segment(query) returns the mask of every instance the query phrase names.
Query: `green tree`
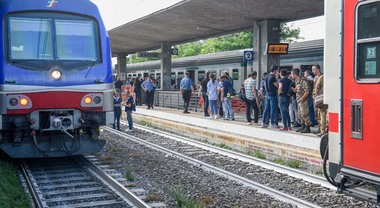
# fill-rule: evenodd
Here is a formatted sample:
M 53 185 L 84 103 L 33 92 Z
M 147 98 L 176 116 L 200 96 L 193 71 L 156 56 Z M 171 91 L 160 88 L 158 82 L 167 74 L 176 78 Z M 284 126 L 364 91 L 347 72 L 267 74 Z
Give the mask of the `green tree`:
M 179 53 L 177 57 L 181 57 L 192 56 L 200 54 L 206 54 L 224 51 L 236 50 L 248 48 L 253 48 L 253 31 L 244 31 L 236 33 L 217 37 L 179 45 L 176 47 L 179 49 Z M 300 36 L 300 28 L 293 29 L 285 23 L 281 23 L 280 26 L 281 33 L 280 34 L 280 42 L 293 42 L 297 39 L 303 39 Z
M 286 23 L 281 23 L 280 26 L 281 31 L 280 36 L 280 41 L 282 42 L 289 43 L 293 42 L 297 39 L 305 39 L 302 37 L 300 37 L 300 28 L 293 29 L 289 27 Z

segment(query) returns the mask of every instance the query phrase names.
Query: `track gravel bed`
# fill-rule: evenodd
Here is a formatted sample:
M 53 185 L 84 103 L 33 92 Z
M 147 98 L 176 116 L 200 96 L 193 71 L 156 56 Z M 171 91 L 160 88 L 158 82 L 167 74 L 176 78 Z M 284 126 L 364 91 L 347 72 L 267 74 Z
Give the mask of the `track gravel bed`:
M 109 165 L 123 173 L 128 169 L 132 169 L 136 179 L 135 183 L 140 187 L 144 188 L 148 193 L 148 195 L 157 195 L 163 197 L 165 204 L 169 207 L 178 207 L 169 193 L 169 191 L 179 191 L 191 198 L 203 203 L 205 207 L 226 208 L 237 207 L 235 208 L 248 207 L 295 207 L 295 206 L 276 200 L 269 196 L 259 193 L 255 190 L 233 181 L 204 170 L 200 167 L 195 166 L 179 159 L 151 149 L 106 131 L 103 134 L 107 141 L 105 148 L 100 152 L 99 159 L 112 157 L 112 164 Z M 138 134 L 143 137 L 145 133 L 138 131 L 131 134 Z
M 166 190 L 170 188 L 182 188 L 195 199 L 199 199 L 203 197 L 211 197 L 213 203 L 208 207 L 232 207 L 235 205 L 238 207 L 266 207 L 287 206 L 289 205 L 265 204 L 269 201 L 264 199 L 265 203 L 251 203 L 257 199 L 251 194 L 243 196 L 250 192 L 244 191 L 240 191 L 236 188 L 245 189 L 238 184 L 227 185 L 216 183 L 227 181 L 219 176 L 214 179 L 208 177 L 213 174 L 208 173 L 207 178 L 202 171 L 203 170 L 188 164 L 183 167 L 178 167 L 178 163 L 184 163 L 171 158 L 161 160 L 155 152 L 140 145 L 133 144 L 129 144 L 117 136 L 113 136 L 106 132 L 104 137 L 112 139 L 107 139 L 107 145 L 102 154 L 107 155 L 112 155 L 116 159 L 115 163 L 118 168 L 132 167 L 136 173 L 140 175 L 144 180 L 151 181 L 150 186 L 159 185 L 160 193 L 165 195 Z M 306 200 L 322 207 L 375 207 L 373 205 L 342 195 L 336 193 L 319 185 L 306 182 L 301 179 L 298 179 L 244 162 L 217 154 L 154 134 L 136 129 L 131 134 L 137 137 L 178 152 L 239 175 L 287 193 L 301 199 Z M 124 153 L 121 160 L 119 154 L 109 154 L 109 149 L 114 149 L 116 148 Z M 193 185 L 187 186 L 190 179 L 194 180 Z M 141 158 L 131 157 L 135 154 L 140 154 Z M 200 188 L 194 184 L 201 184 Z M 123 146 L 122 151 L 119 145 Z

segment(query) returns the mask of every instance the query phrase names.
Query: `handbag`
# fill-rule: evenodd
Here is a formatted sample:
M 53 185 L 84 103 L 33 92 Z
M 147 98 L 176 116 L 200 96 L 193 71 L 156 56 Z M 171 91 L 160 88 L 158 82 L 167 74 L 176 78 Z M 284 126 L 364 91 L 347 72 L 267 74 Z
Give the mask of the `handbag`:
M 315 97 L 314 102 L 314 107 L 316 108 L 320 108 L 318 109 L 323 108 L 329 106 L 325 104 L 324 103 L 323 94 L 319 94 Z

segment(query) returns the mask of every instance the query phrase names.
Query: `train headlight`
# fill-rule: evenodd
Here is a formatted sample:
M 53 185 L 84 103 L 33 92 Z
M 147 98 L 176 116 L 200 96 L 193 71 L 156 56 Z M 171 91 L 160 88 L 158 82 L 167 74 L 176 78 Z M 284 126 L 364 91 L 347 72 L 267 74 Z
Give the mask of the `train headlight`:
M 20 105 L 23 106 L 27 106 L 29 102 L 27 98 L 21 98 L 20 101 Z
M 93 101 L 94 101 L 95 104 L 99 104 L 101 102 L 101 98 L 98 96 L 96 96 Z
M 18 104 L 18 100 L 16 98 L 12 98 L 9 100 L 9 104 L 12 106 L 16 106 Z
M 103 94 L 99 93 L 91 93 L 83 96 L 81 100 L 81 106 L 84 107 L 103 107 L 104 102 L 105 98 L 104 98 Z
M 85 97 L 84 101 L 86 104 L 90 104 L 92 102 L 92 98 L 90 96 L 86 96 L 88 97 Z
M 58 70 L 52 70 L 50 74 L 51 76 L 54 80 L 58 80 L 61 79 L 62 73 Z

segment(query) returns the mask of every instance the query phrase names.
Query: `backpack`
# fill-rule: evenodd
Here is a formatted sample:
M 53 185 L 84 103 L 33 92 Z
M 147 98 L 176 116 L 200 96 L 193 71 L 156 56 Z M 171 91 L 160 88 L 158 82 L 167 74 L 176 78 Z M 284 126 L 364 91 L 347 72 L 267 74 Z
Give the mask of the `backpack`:
M 313 92 L 314 82 L 313 81 L 308 79 L 309 78 L 305 78 L 305 81 L 306 79 L 309 87 L 310 92 L 309 90 L 311 96 Z
M 134 99 L 131 106 L 132 107 L 132 111 L 134 111 L 135 113 L 136 109 L 136 105 Z
M 246 100 L 245 89 L 243 86 L 240 90 L 239 95 L 240 100 L 245 102 Z
M 132 111 L 136 112 L 134 111 L 136 111 L 136 106 L 135 101 L 133 98 L 132 101 L 131 107 Z M 127 107 L 125 107 L 125 111 L 127 111 Z M 128 100 L 127 99 L 127 101 L 128 101 Z
M 232 96 L 236 96 L 236 91 L 233 87 L 231 82 L 229 80 L 229 85 L 227 91 L 227 93 L 231 94 L 229 95 Z

